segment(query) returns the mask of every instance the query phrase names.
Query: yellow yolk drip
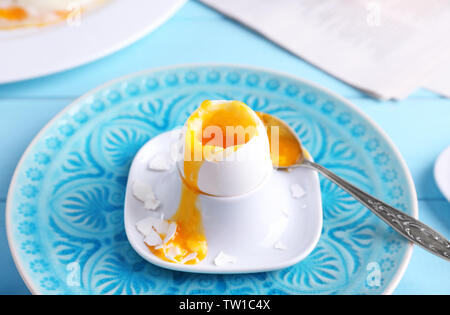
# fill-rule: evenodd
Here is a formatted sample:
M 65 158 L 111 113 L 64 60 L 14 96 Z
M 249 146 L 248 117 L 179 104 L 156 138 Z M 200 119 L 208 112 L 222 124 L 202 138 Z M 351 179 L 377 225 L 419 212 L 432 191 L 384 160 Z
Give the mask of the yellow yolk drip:
M 3 19 L 15 21 L 22 20 L 26 19 L 28 15 L 26 11 L 23 9 L 19 7 L 10 7 L 8 8 L 0 8 L 0 19 Z
M 207 244 L 202 222 L 202 218 L 198 203 L 198 192 L 189 188 L 184 183 L 182 186 L 182 194 L 178 210 L 172 218 L 179 226 L 179 232 L 174 239 L 174 243 L 178 245 L 181 248 L 186 250 L 190 253 L 197 253 L 197 258 L 200 260 L 204 259 L 207 253 Z
M 175 236 L 163 247 L 158 249 L 148 246 L 154 254 L 165 261 L 189 264 L 194 264 L 204 259 L 207 253 L 207 242 L 202 222 L 202 217 L 198 202 L 198 196 L 202 193 L 198 187 L 198 177 L 201 166 L 210 148 L 222 150 L 232 146 L 236 148 L 248 142 L 257 132 L 252 132 L 241 136 L 227 135 L 227 127 L 241 126 L 245 128 L 251 126 L 256 131 L 257 120 L 251 109 L 243 103 L 238 101 L 233 101 L 222 103 L 215 103 L 206 99 L 201 105 L 190 117 L 187 122 L 187 128 L 185 136 L 184 175 L 182 186 L 181 197 L 177 211 L 170 221 L 177 222 L 177 230 Z M 196 252 L 196 258 L 188 261 L 183 261 L 188 255 Z M 177 254 L 170 259 L 166 256 L 170 248 Z M 217 132 L 213 135 L 208 132 L 208 127 L 214 127 Z
M 172 221 L 177 223 L 177 230 L 174 237 L 163 247 L 158 249 L 152 246 L 148 246 L 151 251 L 162 260 L 173 262 L 172 258 L 177 262 L 182 262 L 190 253 L 197 253 L 197 255 L 194 259 L 184 262 L 186 264 L 194 264 L 204 259 L 207 253 L 207 244 L 203 229 L 201 213 L 200 212 L 197 203 L 198 192 L 190 189 L 183 183 L 182 186 L 182 192 L 179 207 L 176 213 L 169 222 Z M 175 249 L 176 254 L 171 257 L 172 259 L 168 258 L 168 256 L 170 249 Z M 160 236 L 164 238 L 165 234 Z

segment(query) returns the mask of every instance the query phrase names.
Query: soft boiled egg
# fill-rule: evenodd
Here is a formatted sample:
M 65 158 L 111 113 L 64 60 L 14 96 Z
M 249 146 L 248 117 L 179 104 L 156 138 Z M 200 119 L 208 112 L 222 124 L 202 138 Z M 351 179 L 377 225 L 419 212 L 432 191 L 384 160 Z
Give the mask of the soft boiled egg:
M 0 0 L 0 30 L 34 26 L 42 26 L 58 22 L 63 20 L 69 18 L 71 14 L 79 14 L 104 2 L 106 0 Z
M 178 166 L 182 180 L 181 198 L 176 213 L 166 222 L 174 227 L 169 239 L 168 232 L 163 232 L 153 238 L 151 242 L 146 243 L 149 249 L 158 257 L 167 261 L 184 264 L 194 264 L 204 259 L 207 253 L 207 242 L 203 226 L 202 213 L 197 199 L 200 194 L 225 197 L 237 196 L 251 192 L 264 182 L 271 174 L 272 166 L 268 136 L 263 123 L 256 113 L 245 104 L 238 101 L 215 101 L 205 100 L 200 106 L 186 121 L 183 143 L 184 151 L 183 158 L 179 160 Z M 154 238 L 157 242 L 153 243 Z
M 178 163 L 181 173 L 187 185 L 193 189 L 203 193 L 215 196 L 237 196 L 251 191 L 259 186 L 272 170 L 269 141 L 265 127 L 258 115 L 244 103 L 238 101 L 206 100 L 201 105 L 190 117 L 186 124 L 184 155 L 184 159 Z

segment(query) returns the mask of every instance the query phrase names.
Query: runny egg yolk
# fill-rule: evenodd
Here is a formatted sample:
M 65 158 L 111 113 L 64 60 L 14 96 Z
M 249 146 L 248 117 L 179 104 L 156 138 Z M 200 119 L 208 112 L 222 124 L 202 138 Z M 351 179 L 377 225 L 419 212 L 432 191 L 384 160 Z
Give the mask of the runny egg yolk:
M 207 256 L 207 242 L 203 226 L 198 196 L 202 193 L 198 187 L 198 175 L 204 160 L 210 150 L 223 150 L 234 147 L 235 150 L 249 141 L 256 133 L 256 127 L 258 123 L 258 118 L 248 106 L 241 102 L 237 101 L 217 102 L 206 100 L 200 106 L 188 119 L 185 137 L 184 173 L 182 184 L 181 197 L 177 211 L 171 220 L 177 223 L 177 229 L 174 237 L 161 248 L 149 247 L 152 252 L 161 259 L 171 262 L 190 264 L 198 263 Z M 240 128 L 251 131 L 244 134 L 237 132 L 230 134 L 229 127 Z M 183 261 L 191 254 L 197 254 L 194 259 Z M 167 254 L 170 250 L 173 252 L 170 258 Z
M 12 20 L 15 21 L 22 20 L 26 19 L 28 15 L 26 11 L 20 7 L 13 6 L 13 7 L 4 8 L 0 8 L 0 19 Z
M 226 108 L 218 108 L 210 113 L 207 109 L 203 115 L 203 131 L 201 137 L 202 146 L 209 145 L 223 148 L 227 148 L 231 146 L 242 145 L 249 141 L 254 136 L 257 126 L 254 117 L 248 113 L 249 109 L 245 104 L 235 101 L 227 104 Z M 254 127 L 247 129 L 250 132 L 245 132 L 247 127 Z

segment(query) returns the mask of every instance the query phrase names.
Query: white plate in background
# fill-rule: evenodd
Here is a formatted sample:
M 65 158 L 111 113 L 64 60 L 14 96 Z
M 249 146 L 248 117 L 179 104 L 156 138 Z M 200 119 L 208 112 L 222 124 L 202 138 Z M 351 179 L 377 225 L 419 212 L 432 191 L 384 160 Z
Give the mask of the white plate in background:
M 184 4 L 185 0 L 112 0 L 103 6 L 81 16 L 78 25 L 69 26 L 67 22 L 60 23 L 39 28 L 29 28 L 0 31 L 0 84 L 14 82 L 38 77 L 70 69 L 95 60 L 121 49 L 140 39 L 160 25 L 170 17 Z

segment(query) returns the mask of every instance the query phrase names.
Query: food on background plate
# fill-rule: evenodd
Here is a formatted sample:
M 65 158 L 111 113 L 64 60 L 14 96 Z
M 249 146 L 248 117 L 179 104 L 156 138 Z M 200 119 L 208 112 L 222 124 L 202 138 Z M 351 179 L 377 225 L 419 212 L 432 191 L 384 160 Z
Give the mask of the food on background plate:
M 4 30 L 28 27 L 40 27 L 55 23 L 72 18 L 76 18 L 76 15 L 94 8 L 105 2 L 107 0 L 0 0 L 0 30 Z

